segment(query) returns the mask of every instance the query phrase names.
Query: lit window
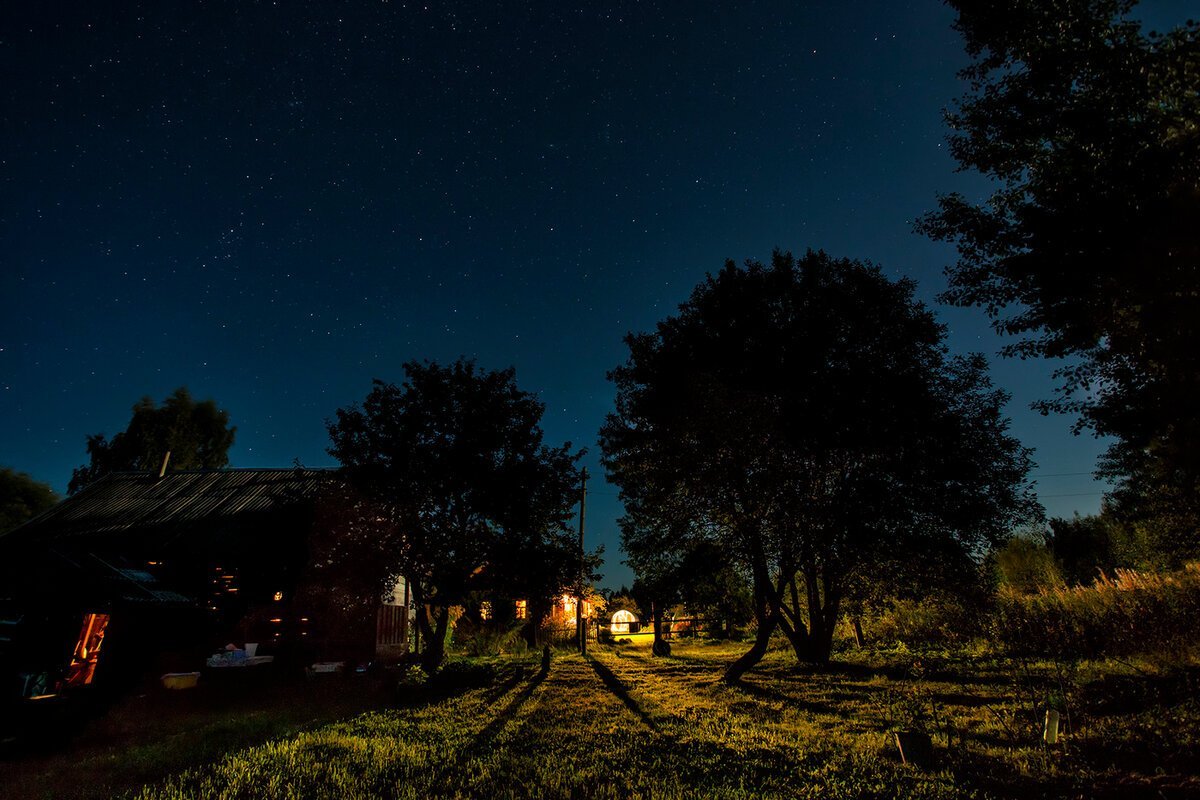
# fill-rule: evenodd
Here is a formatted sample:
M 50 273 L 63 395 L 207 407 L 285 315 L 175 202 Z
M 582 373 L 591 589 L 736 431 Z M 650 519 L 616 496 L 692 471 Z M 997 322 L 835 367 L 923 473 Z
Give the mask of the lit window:
M 523 620 L 527 618 L 527 600 L 517 600 L 515 603 L 515 618 L 519 620 Z
M 283 593 L 279 591 L 275 592 L 273 597 L 274 601 L 278 602 L 283 600 Z

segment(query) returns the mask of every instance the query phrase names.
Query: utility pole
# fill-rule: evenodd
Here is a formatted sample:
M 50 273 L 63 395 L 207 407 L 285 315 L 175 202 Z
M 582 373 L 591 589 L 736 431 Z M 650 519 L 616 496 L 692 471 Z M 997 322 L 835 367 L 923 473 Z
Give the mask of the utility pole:
M 581 472 L 581 483 L 579 529 L 579 562 L 576 609 L 576 623 L 580 654 L 586 654 L 587 642 L 587 632 L 583 615 L 585 564 L 584 535 L 586 500 L 586 485 L 588 474 L 585 466 Z

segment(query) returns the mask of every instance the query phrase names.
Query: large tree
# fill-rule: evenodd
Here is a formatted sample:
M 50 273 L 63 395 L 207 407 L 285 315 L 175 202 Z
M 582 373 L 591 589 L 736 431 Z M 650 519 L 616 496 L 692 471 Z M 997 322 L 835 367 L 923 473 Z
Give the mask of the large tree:
M 600 434 L 605 463 L 627 507 L 626 543 L 637 553 L 688 549 L 696 540 L 718 542 L 751 578 L 759 633 L 752 649 L 730 668 L 726 678 L 735 680 L 761 657 L 773 632 L 781 629 L 802 661 L 826 663 L 845 592 L 886 554 L 918 558 L 947 550 L 974 554 L 1000 539 L 1015 523 L 1037 513 L 1023 479 L 1029 466 L 1028 451 L 1007 433 L 1001 410 L 1006 395 L 990 387 L 981 357 L 950 359 L 943 344 L 944 330 L 914 297 L 911 281 L 890 282 L 876 267 L 809 251 L 801 260 L 777 252 L 769 266 L 750 261 L 741 269 L 731 262 L 699 285 L 677 314 L 659 323 L 654 333 L 628 335 L 629 361 L 609 373 L 617 388 L 616 407 Z
M 55 505 L 60 499 L 48 484 L 36 480 L 27 474 L 8 467 L 0 467 L 0 534 L 12 529 L 45 510 Z
M 981 203 L 954 193 L 940 198 L 940 209 L 924 218 L 918 227 L 936 238 L 957 242 L 959 259 L 948 271 L 947 302 L 987 309 L 999 331 L 1016 337 L 1005 352 L 1019 357 L 1067 357 L 1057 395 L 1039 404 L 1041 410 L 1076 414 L 1076 432 L 1086 429 L 1118 438 L 1101 465 L 1101 473 L 1122 481 L 1112 507 L 1130 518 L 1154 518 L 1180 552 L 1200 547 L 1200 452 L 1194 445 L 1200 432 L 1200 231 L 1200 27 L 1193 21 L 1164 35 L 1149 33 L 1131 17 L 1135 0 L 951 0 L 972 63 L 960 73 L 970 88 L 949 113 L 951 151 L 961 167 L 991 178 L 992 193 Z
M 534 396 L 517 388 L 514 370 L 488 371 L 461 359 L 450 366 L 413 362 L 404 364 L 406 378 L 402 386 L 378 381 L 362 404 L 340 409 L 328 426 L 332 442 L 329 452 L 341 462 L 348 479 L 379 517 L 370 527 L 386 536 L 386 546 L 373 550 L 389 575 L 406 577 L 412 590 L 419 628 L 427 645 L 423 660 L 430 671 L 442 662 L 451 606 L 463 604 L 473 592 L 528 590 L 530 605 L 536 608 L 574 581 L 580 564 L 577 542 L 569 527 L 579 485 L 578 460 L 569 443 L 554 448 L 544 445 L 540 422 L 545 406 Z
M 228 452 L 234 441 L 236 427 L 229 426 L 229 412 L 219 408 L 213 399 L 196 401 L 186 387 L 180 387 L 171 393 L 159 407 L 148 395 L 133 406 L 131 419 L 125 430 L 114 435 L 110 441 L 103 433 L 86 437 L 89 464 L 74 469 L 68 490 L 72 495 L 109 472 L 136 470 L 159 470 L 166 452 L 171 451 L 170 468 L 175 469 L 209 469 L 226 467 L 229 463 Z

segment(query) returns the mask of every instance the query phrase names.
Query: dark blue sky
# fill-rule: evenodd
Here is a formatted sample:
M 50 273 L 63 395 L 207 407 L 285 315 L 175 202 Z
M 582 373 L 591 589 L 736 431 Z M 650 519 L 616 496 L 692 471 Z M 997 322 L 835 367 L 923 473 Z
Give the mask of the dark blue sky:
M 911 220 L 932 206 L 939 190 L 982 191 L 979 179 L 953 173 L 940 110 L 963 90 L 954 74 L 966 61 L 948 9 L 938 2 L 559 3 L 237 2 L 8 4 L 0 16 L 0 461 L 64 489 L 72 468 L 85 460 L 85 435 L 122 430 L 135 400 L 183 385 L 228 409 L 239 432 L 230 458 L 234 466 L 326 465 L 324 418 L 367 393 L 372 377 L 400 381 L 403 360 L 474 357 L 486 367 L 517 366 L 519 383 L 547 402 L 547 438 L 589 446 L 592 473 L 601 475 L 593 440 L 613 397 L 604 372 L 624 358 L 623 333 L 650 328 L 726 258 L 767 258 L 774 247 L 872 259 L 893 275 L 911 275 L 931 303 L 953 252 L 911 233 Z M 1094 511 L 1102 488 L 1088 474 L 1103 443 L 1069 434 L 1069 418 L 1040 418 L 1027 405 L 1050 391 L 1049 365 L 993 360 L 995 381 L 1011 392 L 1014 430 L 1035 452 L 1042 499 L 1051 514 Z M 595 479 L 589 505 L 589 539 L 608 547 L 608 584 L 629 580 L 616 539 L 616 490 Z M 955 349 L 995 353 L 999 345 L 981 312 L 939 308 Z M 1190 3 L 1159 0 L 1141 15 L 1161 27 L 1183 18 Z

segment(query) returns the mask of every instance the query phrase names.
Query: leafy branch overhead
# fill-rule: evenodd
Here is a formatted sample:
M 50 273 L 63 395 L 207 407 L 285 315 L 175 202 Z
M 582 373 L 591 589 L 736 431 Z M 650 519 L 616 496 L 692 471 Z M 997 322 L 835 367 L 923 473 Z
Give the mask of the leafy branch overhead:
M 1200 510 L 1195 501 L 1200 480 L 1200 459 L 1193 444 L 1200 432 L 1194 407 L 1200 383 L 1200 188 L 1200 25 L 1192 21 L 1164 34 L 1148 33 L 1132 16 L 1137 4 L 1131 0 L 994 0 L 982 3 L 953 2 L 972 62 L 961 74 L 970 88 L 948 114 L 951 150 L 960 165 L 994 180 L 991 196 L 977 203 L 955 193 L 940 198 L 939 209 L 920 220 L 918 230 L 958 245 L 958 261 L 947 270 L 949 286 L 942 298 L 952 304 L 985 308 L 999 331 L 1017 337 L 1005 350 L 1010 356 L 1068 358 L 1056 373 L 1060 383 L 1056 396 L 1036 404 L 1043 411 L 1076 414 L 1076 429 L 1116 437 L 1101 471 L 1123 482 L 1114 500 L 1136 516 L 1153 516 L 1193 538 Z

